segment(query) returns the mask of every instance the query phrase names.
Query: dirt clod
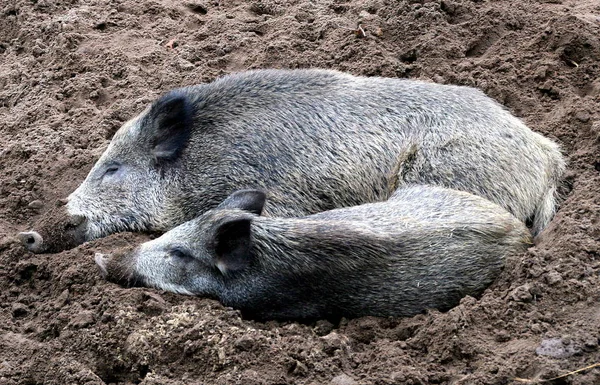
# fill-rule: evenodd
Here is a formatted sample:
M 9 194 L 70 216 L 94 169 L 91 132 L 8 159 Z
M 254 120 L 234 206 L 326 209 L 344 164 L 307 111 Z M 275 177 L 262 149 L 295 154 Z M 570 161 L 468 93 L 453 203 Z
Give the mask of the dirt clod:
M 578 353 L 579 350 L 578 347 L 574 346 L 573 342 L 569 339 L 553 338 L 555 339 L 547 339 L 543 340 L 538 348 L 536 348 L 536 352 L 538 355 L 547 356 L 554 358 L 566 358 Z
M 358 384 L 356 381 L 349 376 L 345 374 L 340 374 L 332 379 L 330 382 L 330 385 L 354 385 Z

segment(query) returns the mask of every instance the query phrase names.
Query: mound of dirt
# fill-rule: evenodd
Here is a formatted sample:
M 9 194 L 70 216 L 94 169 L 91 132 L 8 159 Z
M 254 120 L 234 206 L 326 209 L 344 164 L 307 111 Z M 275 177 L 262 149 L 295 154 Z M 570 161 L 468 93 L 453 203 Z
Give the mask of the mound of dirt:
M 547 379 L 600 361 L 600 5 L 597 0 L 316 0 L 190 1 L 162 0 L 16 0 L 0 4 L 0 371 L 0 384 L 418 384 L 511 384 L 515 378 Z M 433 311 L 411 318 L 366 318 L 309 324 L 248 321 L 212 300 L 173 295 L 149 289 L 124 289 L 103 280 L 94 264 L 94 253 L 129 247 L 148 238 L 138 234 L 118 234 L 62 253 L 35 255 L 26 252 L 13 238 L 78 186 L 119 126 L 138 113 L 154 98 L 171 88 L 203 82 L 233 71 L 269 67 L 286 68 L 327 67 L 362 75 L 414 78 L 479 87 L 503 104 L 535 130 L 559 142 L 570 160 L 564 201 L 552 223 L 527 253 L 509 260 L 501 277 L 478 299 L 468 297 L 447 313 Z M 553 384 L 600 384 L 600 371 L 597 367 L 557 380 Z

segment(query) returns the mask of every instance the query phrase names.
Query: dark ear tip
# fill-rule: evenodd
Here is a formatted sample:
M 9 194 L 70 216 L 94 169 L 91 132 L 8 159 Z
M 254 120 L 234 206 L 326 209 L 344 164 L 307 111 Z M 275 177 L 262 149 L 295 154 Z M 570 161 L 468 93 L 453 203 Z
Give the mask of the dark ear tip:
M 185 120 L 189 118 L 192 112 L 192 106 L 191 102 L 186 94 L 178 89 L 167 93 L 161 97 L 153 104 L 150 115 L 155 115 L 178 116 L 180 120 Z
M 242 208 L 255 214 L 259 215 L 261 214 L 267 199 L 267 195 L 264 191 L 257 189 L 247 189 L 238 191 L 233 194 L 231 194 L 238 198 L 244 203 Z
M 258 189 L 242 189 L 244 190 L 239 190 L 231 194 L 232 197 L 243 197 L 247 199 L 251 199 L 257 201 L 266 201 L 267 197 L 267 195 L 265 191 Z
M 175 114 L 181 116 L 185 116 L 191 113 L 192 104 L 187 94 L 181 90 L 172 90 L 161 96 L 152 104 L 149 116 L 156 118 L 158 114 L 163 114 L 170 115 Z
M 183 103 L 188 102 L 188 98 L 186 93 L 181 90 L 175 89 L 177 90 L 172 90 L 162 95 L 156 102 L 156 104 L 175 103 Z
M 229 196 L 219 207 L 224 208 L 235 208 L 247 211 L 257 215 L 261 214 L 267 199 L 267 195 L 264 191 L 256 189 L 237 190 Z

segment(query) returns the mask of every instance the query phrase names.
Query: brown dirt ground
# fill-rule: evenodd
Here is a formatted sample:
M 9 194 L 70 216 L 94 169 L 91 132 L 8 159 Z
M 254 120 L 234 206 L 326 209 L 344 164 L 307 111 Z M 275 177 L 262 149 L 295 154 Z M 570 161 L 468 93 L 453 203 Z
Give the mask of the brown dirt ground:
M 600 3 L 596 0 L 409 0 L 261 0 L 245 1 L 189 0 L 11 0 L 0 2 L 0 384 L 513 384 L 514 378 L 547 379 L 600 361 Z M 553 222 L 526 254 L 510 259 L 503 274 L 480 299 L 466 298 L 447 314 L 434 311 L 408 319 L 361 318 L 333 324 L 261 323 L 242 320 L 237 312 L 206 299 L 178 296 L 147 289 L 124 289 L 101 280 L 92 258 L 95 250 L 109 251 L 142 240 L 145 236 L 121 233 L 59 254 L 32 255 L 15 243 L 13 235 L 28 228 L 37 218 L 78 185 L 120 125 L 166 89 L 208 81 L 223 73 L 262 67 L 298 68 L 313 67 L 335 68 L 356 74 L 414 78 L 479 87 L 521 117 L 534 129 L 560 142 L 570 162 L 564 202 Z M 600 367 L 549 382 L 553 384 L 600 384 Z M 358 22 L 367 36 L 355 33 Z

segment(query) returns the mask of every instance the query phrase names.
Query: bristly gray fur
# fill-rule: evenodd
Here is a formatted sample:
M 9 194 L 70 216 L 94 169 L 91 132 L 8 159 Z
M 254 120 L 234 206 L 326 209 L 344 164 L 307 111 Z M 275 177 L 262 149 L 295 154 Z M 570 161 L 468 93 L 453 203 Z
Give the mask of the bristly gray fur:
M 271 197 L 266 208 L 266 214 L 280 216 L 307 215 L 331 209 L 387 200 L 397 188 L 410 184 L 430 184 L 466 191 L 486 198 L 502 206 L 522 221 L 533 222 L 532 233 L 537 234 L 548 224 L 556 209 L 556 190 L 565 169 L 565 162 L 556 144 L 531 130 L 497 103 L 477 89 L 416 81 L 373 77 L 357 77 L 331 70 L 257 70 L 225 76 L 213 82 L 172 91 L 119 130 L 105 152 L 80 187 L 70 195 L 67 207 L 70 214 L 86 216 L 85 239 L 89 240 L 120 231 L 166 231 L 214 207 L 232 192 L 242 188 L 260 188 L 270 190 Z M 178 148 L 157 149 L 156 138 L 165 138 L 170 126 L 177 128 L 178 138 L 167 144 Z M 115 162 L 121 166 L 118 176 L 102 177 L 115 170 L 110 168 Z M 156 158 L 165 154 L 168 161 L 158 162 Z
M 531 236 L 524 224 L 498 205 L 469 193 L 433 186 L 404 186 L 387 201 L 328 211 L 301 218 L 286 218 L 259 216 L 238 208 L 220 206 L 191 221 L 185 223 L 123 256 L 106 257 L 109 269 L 118 278 L 125 272 L 146 285 L 176 292 L 215 297 L 226 305 L 242 310 L 246 316 L 261 319 L 308 319 L 365 316 L 411 316 L 429 308 L 445 310 L 457 304 L 465 295 L 479 295 L 499 274 L 507 256 L 523 252 L 531 243 Z M 234 264 L 223 260 L 215 246 L 215 228 L 222 224 L 238 223 L 244 220 L 250 221 L 250 235 L 246 253 Z M 239 244 L 227 239 L 220 239 L 224 244 L 237 252 Z M 240 234 L 229 232 L 234 238 Z

